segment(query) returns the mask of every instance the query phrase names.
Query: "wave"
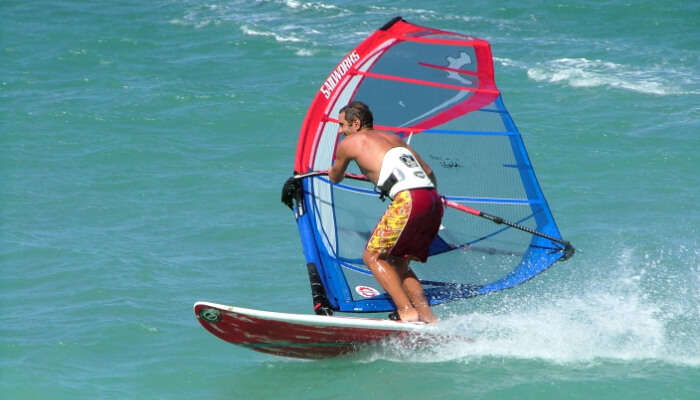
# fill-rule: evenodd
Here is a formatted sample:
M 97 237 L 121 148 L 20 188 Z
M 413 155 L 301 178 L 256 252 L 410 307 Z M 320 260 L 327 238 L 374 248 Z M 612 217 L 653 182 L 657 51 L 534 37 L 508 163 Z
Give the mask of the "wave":
M 468 310 L 457 311 L 460 306 L 454 307 L 452 316 L 441 315 L 440 332 L 456 339 L 419 351 L 408 351 L 398 343 L 393 343 L 369 355 L 374 359 L 406 360 L 417 362 L 469 361 L 492 357 L 531 360 L 540 360 L 555 364 L 595 365 L 605 361 L 620 362 L 649 361 L 694 368 L 700 366 L 700 344 L 696 339 L 700 324 L 700 252 L 681 247 L 677 252 L 658 251 L 655 255 L 624 248 L 612 263 L 603 263 L 607 268 L 580 283 L 581 275 L 566 284 L 573 286 L 559 293 L 515 295 L 505 292 L 497 299 L 479 301 L 484 303 Z M 596 270 L 597 265 L 590 265 L 590 270 Z
M 699 90 L 688 90 L 687 86 L 696 85 L 692 74 L 689 75 L 681 70 L 668 70 L 654 66 L 646 69 L 600 60 L 591 60 L 584 58 L 560 58 L 527 69 L 527 75 L 530 79 L 540 82 L 564 83 L 576 88 L 583 87 L 597 87 L 604 86 L 647 94 L 664 95 L 698 94 Z M 678 86 L 683 83 L 687 85 Z
M 240 28 L 243 33 L 247 35 L 254 36 L 272 37 L 278 42 L 295 42 L 295 43 L 299 42 L 303 42 L 303 40 L 292 35 L 286 36 L 273 32 L 269 31 L 255 30 L 243 24 Z
M 303 9 L 326 10 L 339 10 L 340 8 L 334 5 L 321 2 L 304 2 L 297 0 L 284 0 L 280 1 L 276 1 L 285 5 L 290 8 L 297 9 Z
M 507 67 L 514 67 L 520 69 L 527 69 L 527 65 L 523 62 L 517 61 L 507 58 L 493 56 L 493 58 L 494 62 L 502 66 Z
M 316 51 L 305 48 L 299 48 L 298 50 L 297 48 L 295 54 L 298 56 L 306 57 L 307 56 L 312 56 L 316 54 Z

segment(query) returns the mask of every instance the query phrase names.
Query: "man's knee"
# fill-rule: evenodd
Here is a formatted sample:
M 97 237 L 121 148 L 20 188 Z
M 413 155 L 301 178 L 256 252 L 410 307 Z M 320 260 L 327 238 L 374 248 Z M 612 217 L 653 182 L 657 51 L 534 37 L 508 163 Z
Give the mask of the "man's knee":
M 379 259 L 383 259 L 382 260 L 386 259 L 386 252 L 384 251 L 375 251 L 367 249 L 365 249 L 363 253 L 362 258 L 365 264 L 369 266 L 372 264 L 376 263 Z

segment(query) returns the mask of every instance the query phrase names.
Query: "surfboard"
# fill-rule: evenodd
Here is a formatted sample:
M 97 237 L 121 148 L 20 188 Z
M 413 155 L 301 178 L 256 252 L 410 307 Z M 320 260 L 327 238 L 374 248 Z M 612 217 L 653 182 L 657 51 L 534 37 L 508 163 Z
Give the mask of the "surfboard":
M 281 356 L 306 359 L 321 359 L 343 355 L 361 350 L 366 347 L 388 341 L 413 348 L 436 344 L 449 339 L 440 333 L 436 326 L 418 322 L 403 322 L 386 319 L 295 314 L 265 311 L 206 302 L 197 302 L 194 306 L 194 312 L 201 325 L 214 335 L 230 343 L 256 351 Z

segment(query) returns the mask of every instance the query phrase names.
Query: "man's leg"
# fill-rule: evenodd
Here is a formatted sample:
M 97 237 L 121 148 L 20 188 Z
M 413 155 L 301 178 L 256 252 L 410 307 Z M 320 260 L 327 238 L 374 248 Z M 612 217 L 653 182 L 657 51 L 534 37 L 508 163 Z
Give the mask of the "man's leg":
M 409 267 L 409 260 L 404 258 L 390 257 L 389 260 L 391 264 L 397 266 L 397 272 L 401 281 L 403 292 L 407 295 L 410 302 L 418 314 L 421 321 L 428 323 L 434 323 L 438 321 L 435 315 L 434 315 L 424 294 L 423 288 L 414 272 Z
M 385 259 L 381 259 L 379 253 L 366 250 L 363 254 L 363 261 L 368 266 L 379 283 L 387 292 L 391 297 L 397 308 L 397 310 L 402 321 L 417 321 L 420 319 L 418 311 L 412 306 L 412 302 L 404 289 L 403 283 L 403 276 L 399 271 L 400 266 L 393 265 Z

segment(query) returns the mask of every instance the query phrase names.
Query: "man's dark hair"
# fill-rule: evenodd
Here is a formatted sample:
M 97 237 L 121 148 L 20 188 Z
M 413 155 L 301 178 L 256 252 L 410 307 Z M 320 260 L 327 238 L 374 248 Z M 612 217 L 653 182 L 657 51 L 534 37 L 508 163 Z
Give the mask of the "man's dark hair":
M 339 113 L 345 113 L 345 119 L 350 123 L 354 122 L 355 119 L 359 120 L 361 124 L 361 128 L 373 128 L 373 117 L 372 113 L 367 105 L 358 101 L 354 101 L 340 109 Z

